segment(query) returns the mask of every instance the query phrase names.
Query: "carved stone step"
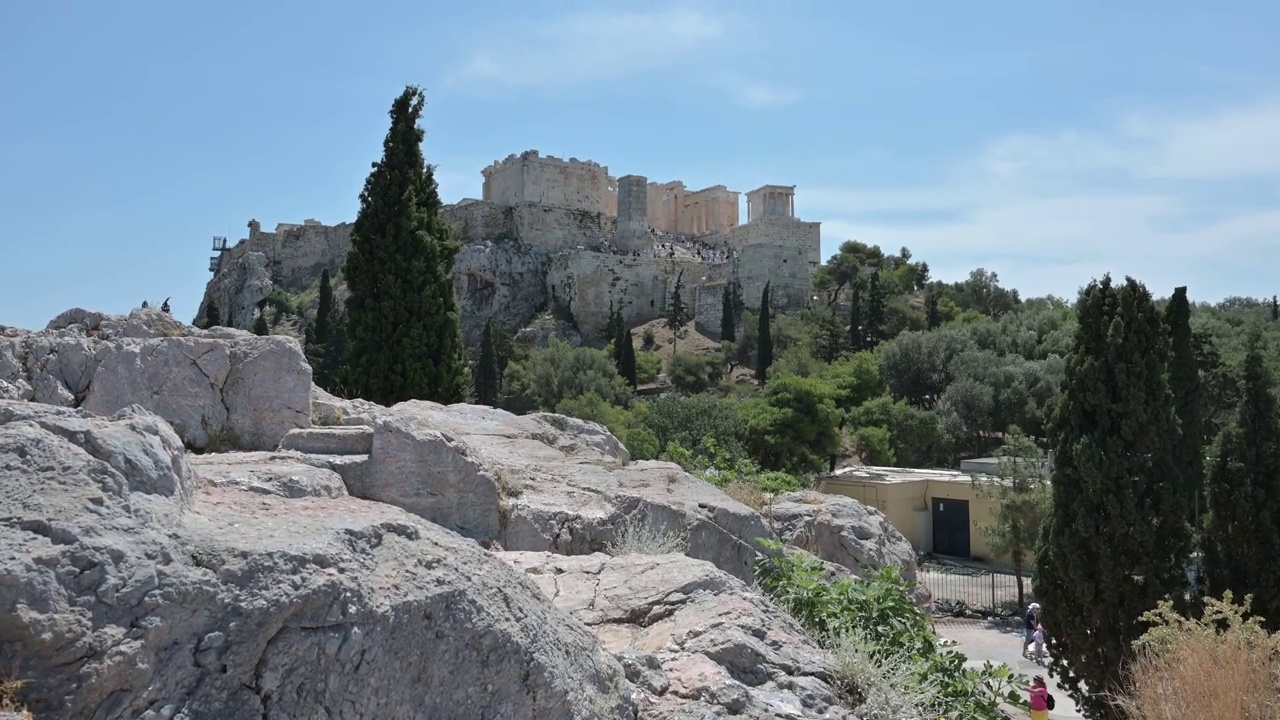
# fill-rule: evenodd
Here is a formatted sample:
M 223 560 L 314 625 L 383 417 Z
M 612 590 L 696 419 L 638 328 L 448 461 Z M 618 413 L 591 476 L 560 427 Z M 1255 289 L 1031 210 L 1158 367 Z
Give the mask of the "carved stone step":
M 280 450 L 291 450 L 307 454 L 328 455 L 366 455 L 371 452 L 373 437 L 373 428 L 365 426 L 347 426 L 343 427 L 310 428 L 289 430 L 280 443 Z

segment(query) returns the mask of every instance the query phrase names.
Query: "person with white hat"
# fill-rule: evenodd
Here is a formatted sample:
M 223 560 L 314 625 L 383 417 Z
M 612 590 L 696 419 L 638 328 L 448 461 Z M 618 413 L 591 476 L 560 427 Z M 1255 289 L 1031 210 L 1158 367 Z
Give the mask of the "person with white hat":
M 1034 641 L 1036 629 L 1040 624 L 1040 615 L 1041 607 L 1038 602 L 1033 602 L 1029 605 L 1027 613 L 1024 619 L 1024 640 L 1022 644 L 1022 653 L 1023 657 L 1028 657 L 1028 648 Z

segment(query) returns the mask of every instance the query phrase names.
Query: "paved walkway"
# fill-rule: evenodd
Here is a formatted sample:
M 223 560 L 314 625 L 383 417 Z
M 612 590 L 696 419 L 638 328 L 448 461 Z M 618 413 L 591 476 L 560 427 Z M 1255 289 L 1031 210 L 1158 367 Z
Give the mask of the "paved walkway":
M 936 622 L 936 628 L 939 635 L 957 643 L 956 649 L 968 656 L 971 666 L 980 667 L 984 661 L 1007 664 L 1017 672 L 1028 676 L 1043 675 L 1056 702 L 1055 710 L 1050 713 L 1051 720 L 1065 720 L 1083 718 L 1070 698 L 1049 675 L 1046 667 L 1039 665 L 1034 661 L 1021 657 L 1019 649 L 1021 629 L 1004 629 L 984 621 L 940 618 Z

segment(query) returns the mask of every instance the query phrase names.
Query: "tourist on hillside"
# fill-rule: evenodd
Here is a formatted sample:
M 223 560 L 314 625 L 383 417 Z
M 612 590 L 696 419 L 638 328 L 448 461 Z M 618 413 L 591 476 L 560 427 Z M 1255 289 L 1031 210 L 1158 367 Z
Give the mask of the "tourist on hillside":
M 1024 619 L 1024 638 L 1022 644 L 1022 654 L 1024 658 L 1029 656 L 1028 650 L 1034 640 L 1034 635 L 1037 627 L 1040 623 L 1040 612 L 1041 608 L 1039 603 L 1032 602 L 1028 608 L 1027 614 Z
M 1049 710 L 1053 709 L 1055 702 L 1053 697 L 1048 691 L 1044 677 L 1037 674 L 1033 679 L 1029 689 L 1030 715 L 1031 720 L 1049 720 Z

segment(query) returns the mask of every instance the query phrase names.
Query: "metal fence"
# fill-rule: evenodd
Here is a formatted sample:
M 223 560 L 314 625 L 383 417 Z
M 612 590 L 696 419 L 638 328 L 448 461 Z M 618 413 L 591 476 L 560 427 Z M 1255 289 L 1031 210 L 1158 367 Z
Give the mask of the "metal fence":
M 932 610 L 935 615 L 957 615 L 971 613 L 983 615 L 1013 615 L 1021 612 L 1018 602 L 1017 579 L 1012 572 L 1004 569 L 931 557 L 921 560 L 919 582 L 930 590 L 932 598 Z M 1029 603 L 1035 598 L 1029 573 L 1023 572 L 1024 603 Z

